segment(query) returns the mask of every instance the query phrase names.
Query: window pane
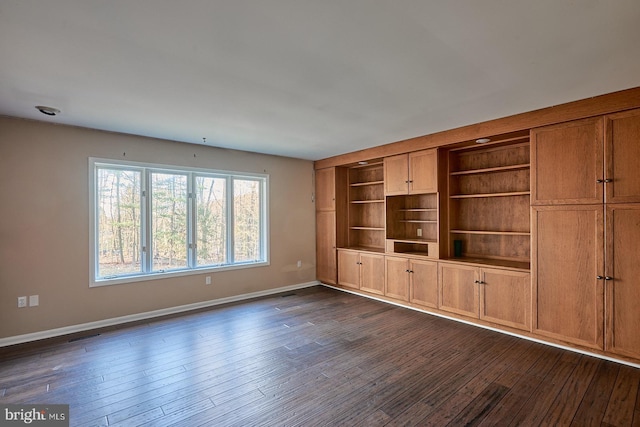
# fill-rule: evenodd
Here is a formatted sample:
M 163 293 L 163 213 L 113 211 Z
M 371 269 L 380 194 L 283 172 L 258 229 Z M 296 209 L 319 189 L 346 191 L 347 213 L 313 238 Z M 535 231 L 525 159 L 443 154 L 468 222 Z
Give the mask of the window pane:
M 152 271 L 187 268 L 187 177 L 182 175 L 163 173 L 151 173 L 151 217 L 153 258 Z
M 141 272 L 140 252 L 141 244 L 141 200 L 140 195 L 141 175 L 140 171 L 134 171 L 99 168 L 97 176 L 97 207 L 96 211 L 98 228 L 97 244 L 98 248 L 98 277 L 103 277 L 136 273 Z
M 202 177 L 196 177 L 196 221 L 197 243 L 197 265 L 204 265 L 221 264 L 226 263 L 226 230 L 227 226 L 226 209 L 226 179 L 222 178 Z
M 234 179 L 233 183 L 234 223 L 234 262 L 241 262 L 261 260 L 261 243 L 260 226 L 261 222 L 260 195 L 260 181 L 256 180 Z

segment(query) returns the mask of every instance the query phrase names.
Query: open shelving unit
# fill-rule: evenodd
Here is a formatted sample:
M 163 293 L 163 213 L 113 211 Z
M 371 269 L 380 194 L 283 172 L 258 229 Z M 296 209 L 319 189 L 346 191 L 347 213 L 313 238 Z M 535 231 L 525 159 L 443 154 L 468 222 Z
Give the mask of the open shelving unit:
M 384 252 L 385 222 L 385 208 L 383 172 L 383 164 L 381 159 L 349 167 L 348 174 L 348 239 L 347 248 L 377 252 Z
M 530 247 L 531 243 L 530 222 L 530 170 L 529 137 L 527 132 L 488 144 L 461 147 L 448 150 L 448 228 L 447 257 L 465 261 L 490 265 L 516 267 L 524 269 L 530 269 Z M 462 254 L 455 258 L 454 244 L 456 240 L 461 242 Z
M 392 196 L 387 196 L 386 201 L 386 252 L 426 256 L 437 258 L 439 254 L 438 245 L 439 238 L 438 217 L 439 213 L 438 204 L 438 193 L 419 194 Z

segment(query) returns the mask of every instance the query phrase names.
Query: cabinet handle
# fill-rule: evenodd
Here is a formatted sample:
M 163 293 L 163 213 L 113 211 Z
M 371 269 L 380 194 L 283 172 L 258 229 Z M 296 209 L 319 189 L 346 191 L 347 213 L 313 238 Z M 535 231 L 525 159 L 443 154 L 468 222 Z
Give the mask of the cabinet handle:
M 474 283 L 479 284 L 485 284 L 485 283 L 484 281 L 476 280 L 475 279 Z
M 613 182 L 613 179 L 604 179 L 604 180 L 605 183 L 609 183 Z
M 603 278 L 607 281 L 613 280 L 613 277 L 607 276 L 606 276 Z
M 414 271 L 412 270 L 407 271 L 410 273 L 414 273 Z
M 597 179 L 596 182 L 600 184 L 605 182 L 605 180 L 601 179 Z
M 599 275 L 597 276 L 596 277 L 597 280 L 601 280 L 605 278 L 604 277 Z
M 408 269 L 406 269 L 405 272 L 410 273 L 410 270 Z

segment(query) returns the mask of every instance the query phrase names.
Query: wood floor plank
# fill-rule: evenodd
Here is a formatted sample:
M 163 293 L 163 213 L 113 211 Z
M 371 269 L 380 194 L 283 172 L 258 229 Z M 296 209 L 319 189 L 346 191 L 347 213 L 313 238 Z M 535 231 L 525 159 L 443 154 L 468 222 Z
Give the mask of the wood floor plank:
M 640 370 L 592 358 L 323 287 L 315 287 L 105 329 L 0 350 L 0 403 L 69 403 L 72 426 L 211 426 L 262 426 L 285 425 L 321 426 L 498 425 L 592 425 L 631 426 L 640 424 Z
M 542 424 L 549 425 L 570 425 L 585 394 L 589 385 L 594 377 L 599 361 L 593 357 L 585 357 L 580 358 L 580 362 L 573 373 L 568 379 L 563 388 L 553 401 L 547 413 L 546 417 L 542 420 Z
M 423 417 L 423 422 L 434 424 L 444 425 L 450 422 L 468 405 L 475 399 L 487 391 L 487 387 L 494 387 L 501 386 L 506 392 L 510 389 L 494 381 L 504 373 L 504 371 L 524 355 L 531 345 L 515 339 L 511 346 L 505 349 L 503 353 L 496 352 L 495 358 L 499 362 L 488 363 L 485 369 L 482 369 L 479 373 L 436 408 L 431 411 L 431 415 Z M 425 415 L 425 408 L 421 408 L 422 414 Z M 411 415 L 406 421 L 411 421 Z
M 539 425 L 543 420 L 556 397 L 564 386 L 566 382 L 575 369 L 575 365 L 564 361 L 558 361 L 548 372 L 536 389 L 531 393 L 526 402 L 512 420 L 512 425 Z
M 600 361 L 597 369 L 591 382 L 588 387 L 572 421 L 571 425 L 575 427 L 590 426 L 600 426 L 602 422 L 614 386 L 617 378 L 620 365 L 610 362 L 604 361 Z
M 607 423 L 613 426 L 619 426 L 630 425 L 633 419 L 640 380 L 640 371 L 626 366 L 621 366 L 603 419 L 603 422 Z

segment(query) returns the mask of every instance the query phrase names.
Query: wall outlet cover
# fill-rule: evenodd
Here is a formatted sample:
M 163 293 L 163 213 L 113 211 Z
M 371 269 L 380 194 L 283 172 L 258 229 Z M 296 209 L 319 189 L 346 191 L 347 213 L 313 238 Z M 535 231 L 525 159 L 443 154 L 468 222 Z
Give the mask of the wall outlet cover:
M 29 306 L 31 307 L 40 305 L 39 304 L 39 295 L 32 295 L 30 296 L 29 297 Z

